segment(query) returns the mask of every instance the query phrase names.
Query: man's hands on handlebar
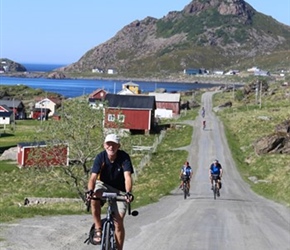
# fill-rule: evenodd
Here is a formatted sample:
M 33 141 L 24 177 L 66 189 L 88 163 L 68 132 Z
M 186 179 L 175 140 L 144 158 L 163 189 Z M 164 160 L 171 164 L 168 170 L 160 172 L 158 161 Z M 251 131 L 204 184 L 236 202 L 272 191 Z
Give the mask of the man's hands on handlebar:
M 127 192 L 125 196 L 126 198 L 126 202 L 130 203 L 131 202 L 134 200 L 134 197 L 132 193 L 131 192 Z

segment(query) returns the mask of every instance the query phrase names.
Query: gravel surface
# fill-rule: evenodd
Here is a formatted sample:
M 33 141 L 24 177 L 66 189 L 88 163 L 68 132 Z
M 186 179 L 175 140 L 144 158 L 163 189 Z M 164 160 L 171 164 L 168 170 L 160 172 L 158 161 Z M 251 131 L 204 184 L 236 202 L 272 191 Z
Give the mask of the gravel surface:
M 153 249 L 164 250 L 178 249 L 185 250 L 209 250 L 213 249 L 234 250 L 290 250 L 290 209 L 281 205 L 265 199 L 253 193 L 248 186 L 241 178 L 237 171 L 226 141 L 222 124 L 212 112 L 211 97 L 213 93 L 207 93 L 202 96 L 203 107 L 205 105 L 207 126 L 206 131 L 201 128 L 202 118 L 198 117 L 195 121 L 187 122 L 195 127 L 192 137 L 192 143 L 186 148 L 189 152 L 189 161 L 194 170 L 194 178 L 191 185 L 191 195 L 188 199 L 184 200 L 180 189 L 173 190 L 171 194 L 163 198 L 157 203 L 140 208 L 138 217 L 126 216 L 126 235 L 125 250 L 149 250 Z M 0 231 L 0 238 L 6 240 L 0 241 L 0 250 L 24 250 L 28 249 L 49 250 L 57 249 L 80 250 L 99 249 L 99 247 L 83 244 L 92 223 L 90 215 L 75 216 L 35 217 L 36 218 L 22 220 L 17 223 L 7 224 L 1 224 Z M 214 158 L 218 158 L 224 167 L 223 186 L 220 198 L 214 201 L 208 178 L 208 167 Z

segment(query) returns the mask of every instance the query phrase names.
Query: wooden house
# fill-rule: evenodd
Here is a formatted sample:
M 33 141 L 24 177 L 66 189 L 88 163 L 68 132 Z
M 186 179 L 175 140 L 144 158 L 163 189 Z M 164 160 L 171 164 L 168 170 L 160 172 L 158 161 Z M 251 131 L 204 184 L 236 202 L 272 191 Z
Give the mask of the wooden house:
M 181 100 L 180 93 L 161 93 L 151 92 L 150 91 L 149 96 L 155 96 L 156 105 L 155 116 L 155 117 L 164 118 L 171 118 L 180 114 L 180 102 Z
M 59 99 L 43 98 L 35 103 L 35 109 L 43 109 L 50 110 L 50 113 L 49 111 L 48 116 L 53 116 L 56 111 L 56 110 L 61 104 L 61 100 Z
M 132 95 L 125 95 L 107 94 L 105 99 L 108 105 L 105 109 L 105 115 L 104 128 L 118 128 L 127 129 L 131 131 L 143 131 L 148 132 L 153 128 L 154 124 L 154 115 L 156 107 L 155 98 L 154 96 Z
M 45 167 L 65 165 L 69 164 L 68 152 L 69 152 L 67 143 L 51 143 L 51 145 L 47 143 L 42 141 L 43 142 L 22 142 L 17 145 L 17 162 L 20 167 L 36 166 L 41 167 Z
M 11 99 L 10 97 L 8 98 L 4 98 L 0 100 L 0 105 L 4 105 L 6 106 L 13 111 L 15 115 L 15 119 L 26 119 L 26 112 L 25 107 L 22 101 L 14 99 L 15 98 Z
M 13 115 L 13 111 L 8 107 L 5 105 L 0 105 L 0 125 L 4 125 L 5 128 L 5 125 L 9 125 L 14 119 Z
M 123 84 L 122 85 L 122 89 L 127 89 L 136 94 L 140 94 L 141 92 L 140 87 L 139 89 L 139 84 L 133 83 L 135 82 L 129 81 L 131 82 L 127 82 Z
M 32 119 L 41 120 L 47 120 L 50 112 L 51 112 L 51 110 L 46 108 L 34 108 L 31 112 L 30 118 L 31 117 Z

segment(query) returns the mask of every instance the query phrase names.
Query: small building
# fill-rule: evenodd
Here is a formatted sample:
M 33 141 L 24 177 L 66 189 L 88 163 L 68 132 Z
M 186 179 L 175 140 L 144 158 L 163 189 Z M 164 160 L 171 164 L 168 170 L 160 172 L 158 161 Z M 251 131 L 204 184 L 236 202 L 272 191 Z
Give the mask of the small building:
M 123 84 L 122 85 L 122 89 L 127 89 L 131 91 L 136 94 L 140 94 L 141 92 L 139 88 L 139 84 L 133 83 L 135 82 L 129 81 L 131 82 L 127 82 Z
M 184 69 L 184 74 L 189 75 L 197 75 L 202 74 L 202 70 L 200 69 L 192 68 L 188 68 L 190 69 Z
M 181 96 L 180 98 L 180 93 L 161 93 L 151 92 L 150 91 L 149 96 L 155 96 L 156 105 L 155 116 L 155 117 L 164 118 L 171 118 L 180 114 L 180 102 Z
M 0 100 L 0 105 L 4 105 L 6 106 L 14 112 L 16 121 L 17 120 L 20 119 L 26 119 L 26 112 L 25 107 L 22 101 L 9 97 L 4 98 Z
M 46 109 L 51 111 L 49 112 L 48 116 L 53 116 L 53 115 L 56 111 L 57 107 L 59 107 L 61 102 L 59 101 L 61 100 L 53 100 L 49 98 L 44 98 L 35 103 L 35 109 Z M 57 103 L 58 101 L 59 103 L 59 104 Z
M 153 128 L 154 124 L 154 120 L 156 105 L 154 96 L 142 95 L 127 95 L 107 94 L 105 100 L 109 104 L 105 109 L 104 128 L 116 128 L 127 129 L 131 131 L 142 131 L 149 132 Z
M 4 125 L 5 128 L 5 125 L 9 125 L 13 120 L 14 122 L 13 112 L 10 108 L 5 105 L 0 105 L 0 125 Z
M 17 162 L 20 168 L 21 167 L 37 166 L 39 167 L 62 166 L 69 165 L 69 160 L 68 155 L 69 151 L 68 148 L 68 144 L 64 143 L 47 143 L 42 141 L 40 142 L 22 142 L 17 145 Z
M 110 68 L 107 70 L 107 74 L 117 74 L 118 72 L 117 73 L 117 69 L 113 68 Z
M 40 120 L 47 120 L 50 112 L 51 112 L 50 109 L 44 108 L 34 108 L 31 113 L 30 117 L 33 119 Z

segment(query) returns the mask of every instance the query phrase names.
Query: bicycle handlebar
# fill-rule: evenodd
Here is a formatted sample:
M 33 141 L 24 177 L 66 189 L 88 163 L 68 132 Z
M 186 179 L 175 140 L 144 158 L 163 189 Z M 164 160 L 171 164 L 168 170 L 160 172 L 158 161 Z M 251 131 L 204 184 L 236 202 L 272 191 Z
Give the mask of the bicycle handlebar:
M 89 212 L 91 204 L 91 200 L 109 201 L 111 200 L 116 201 L 127 201 L 126 196 L 126 194 L 120 194 L 112 192 L 103 192 L 102 195 L 102 197 L 96 197 L 92 196 L 89 200 L 86 201 L 87 212 Z M 128 215 L 138 216 L 138 211 L 133 211 L 131 214 L 131 202 L 128 202 Z

